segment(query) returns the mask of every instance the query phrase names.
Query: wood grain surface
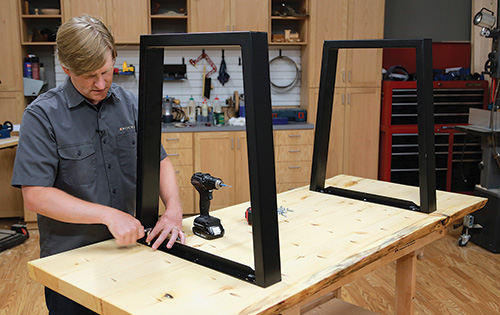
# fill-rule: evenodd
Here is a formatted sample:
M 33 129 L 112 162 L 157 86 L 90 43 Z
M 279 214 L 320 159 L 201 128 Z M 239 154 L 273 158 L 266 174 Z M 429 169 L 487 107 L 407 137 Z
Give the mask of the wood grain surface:
M 218 309 L 220 314 L 239 314 L 276 313 L 300 303 L 328 286 L 334 288 L 335 283 L 390 254 L 406 246 L 413 241 L 442 229 L 456 213 L 467 213 L 478 209 L 485 204 L 485 199 L 448 193 L 440 193 L 438 207 L 444 214 L 437 213 L 429 215 L 313 192 L 304 187 L 278 195 L 278 205 L 291 209 L 285 216 L 279 216 L 282 275 L 282 281 L 267 288 L 262 288 L 160 252 L 154 252 L 148 247 L 139 245 L 120 247 L 112 240 L 35 261 L 29 263 L 31 277 L 100 313 L 123 313 L 144 314 L 170 312 L 201 313 L 200 305 L 192 301 L 203 301 L 203 308 Z M 246 264 L 253 267 L 252 240 L 251 229 L 244 220 L 244 211 L 249 204 L 241 204 L 213 212 L 222 222 L 227 234 L 221 239 L 207 241 L 188 233 L 187 240 L 188 245 Z M 373 181 L 347 176 L 338 176 L 328 183 L 374 192 L 380 189 L 386 194 L 408 199 L 415 198 L 417 188 Z M 184 220 L 184 231 L 190 231 L 193 218 Z
M 417 261 L 417 277 L 415 307 L 415 314 L 429 315 L 438 314 L 500 314 L 500 287 L 497 282 L 500 277 L 500 255 L 492 253 L 470 242 L 466 247 L 457 247 L 457 240 L 461 229 L 448 231 L 446 236 L 426 246 L 424 258 Z M 39 258 L 38 231 L 32 230 L 28 242 L 0 253 L 0 315 L 21 314 L 44 315 L 49 314 L 44 305 L 43 286 L 29 278 L 26 262 Z M 395 263 L 389 263 L 342 287 L 342 299 L 380 314 L 394 315 L 394 304 Z M 7 229 L 18 220 L 0 219 L 0 223 L 5 222 L 0 228 Z M 205 309 L 206 314 L 212 314 L 213 310 Z

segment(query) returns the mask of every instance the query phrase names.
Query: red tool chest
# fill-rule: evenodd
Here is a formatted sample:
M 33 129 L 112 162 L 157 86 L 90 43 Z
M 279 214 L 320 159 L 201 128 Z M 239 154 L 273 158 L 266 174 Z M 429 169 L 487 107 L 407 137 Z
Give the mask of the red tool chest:
M 479 183 L 479 171 L 478 167 L 481 160 L 481 139 L 472 135 L 463 133 L 453 129 L 454 125 L 463 125 L 468 123 L 469 108 L 486 108 L 488 103 L 488 81 L 434 81 L 434 102 L 436 170 L 436 179 L 437 189 L 458 192 L 472 192 L 475 184 Z M 415 81 L 383 81 L 380 139 L 379 179 L 409 185 L 418 186 L 417 98 Z

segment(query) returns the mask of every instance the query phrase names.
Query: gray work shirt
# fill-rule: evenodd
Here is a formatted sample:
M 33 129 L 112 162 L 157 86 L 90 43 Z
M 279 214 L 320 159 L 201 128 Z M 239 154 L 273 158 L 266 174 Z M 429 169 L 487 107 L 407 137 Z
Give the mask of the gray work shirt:
M 134 215 L 136 195 L 137 131 L 137 97 L 113 83 L 106 98 L 98 109 L 84 98 L 75 88 L 68 77 L 63 84 L 41 95 L 25 109 L 22 121 L 12 180 L 12 186 L 35 186 L 54 187 L 83 200 L 112 207 Z M 47 256 L 104 240 L 112 237 L 106 226 L 99 224 L 73 224 L 61 222 L 38 214 L 38 223 L 40 234 L 41 257 Z M 161 148 L 161 160 L 166 156 L 165 151 Z

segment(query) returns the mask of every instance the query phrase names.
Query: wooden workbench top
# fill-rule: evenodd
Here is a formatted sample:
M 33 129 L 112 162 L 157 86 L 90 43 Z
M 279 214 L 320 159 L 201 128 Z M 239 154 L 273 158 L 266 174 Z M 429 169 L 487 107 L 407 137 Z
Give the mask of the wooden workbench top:
M 420 238 L 433 233 L 442 233 L 444 225 L 451 223 L 453 218 L 458 218 L 481 208 L 487 199 L 438 191 L 438 210 L 431 215 L 308 191 L 308 187 L 304 187 L 278 195 L 278 205 L 290 209 L 285 216 L 279 215 L 279 226 L 282 281 L 265 289 L 142 245 L 120 246 L 111 240 L 30 262 L 29 267 L 32 278 L 53 289 L 100 313 L 109 314 L 212 314 L 239 314 L 276 313 L 293 306 L 351 274 L 393 252 L 404 249 Z M 252 238 L 251 228 L 244 219 L 244 212 L 249 204 L 246 203 L 211 212 L 213 216 L 220 218 L 226 232 L 224 238 L 208 241 L 193 235 L 191 231 L 193 218 L 184 219 L 183 229 L 187 234 L 187 245 L 228 258 L 253 267 Z M 327 181 L 327 185 L 331 185 L 407 199 L 418 202 L 418 188 L 341 175 Z

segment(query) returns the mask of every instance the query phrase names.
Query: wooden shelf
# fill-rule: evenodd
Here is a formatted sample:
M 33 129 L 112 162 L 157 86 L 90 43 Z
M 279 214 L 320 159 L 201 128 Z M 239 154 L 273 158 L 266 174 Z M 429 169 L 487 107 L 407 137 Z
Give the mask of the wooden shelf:
M 298 46 L 307 45 L 307 43 L 302 41 L 303 42 L 272 42 L 272 41 L 268 43 L 269 45 L 278 46 Z
M 188 24 L 190 11 L 189 6 L 189 1 L 185 0 L 165 1 L 167 0 L 151 1 L 151 9 L 156 4 L 159 6 L 156 11 L 152 9 L 149 13 L 150 32 L 151 34 L 162 33 L 187 33 L 189 28 Z M 170 15 L 169 12 L 173 12 L 178 13 Z
M 53 46 L 57 43 L 53 42 L 22 42 L 22 45 L 25 46 Z
M 309 16 L 307 15 L 303 16 L 271 16 L 271 19 L 274 20 L 304 20 L 308 19 Z
M 60 19 L 63 17 L 59 14 L 60 15 L 44 15 L 38 14 L 40 15 L 34 15 L 30 14 L 28 15 L 24 14 L 20 16 L 24 19 L 52 19 L 57 18 L 55 19 Z
M 307 45 L 308 40 L 307 39 L 309 19 L 309 0 L 300 0 L 289 2 L 288 5 L 298 14 L 304 14 L 299 16 L 289 15 L 272 15 L 281 10 L 282 2 L 277 0 L 271 0 L 270 4 L 269 35 L 269 45 L 298 46 L 302 46 Z M 290 42 L 286 41 L 280 42 L 276 42 L 272 41 L 274 35 L 278 35 L 285 34 L 285 30 L 289 30 L 293 33 L 297 33 L 302 41 L 298 42 Z
M 173 15 L 151 15 L 151 18 L 154 19 L 186 19 L 189 17 L 186 15 L 177 15 L 179 16 Z

